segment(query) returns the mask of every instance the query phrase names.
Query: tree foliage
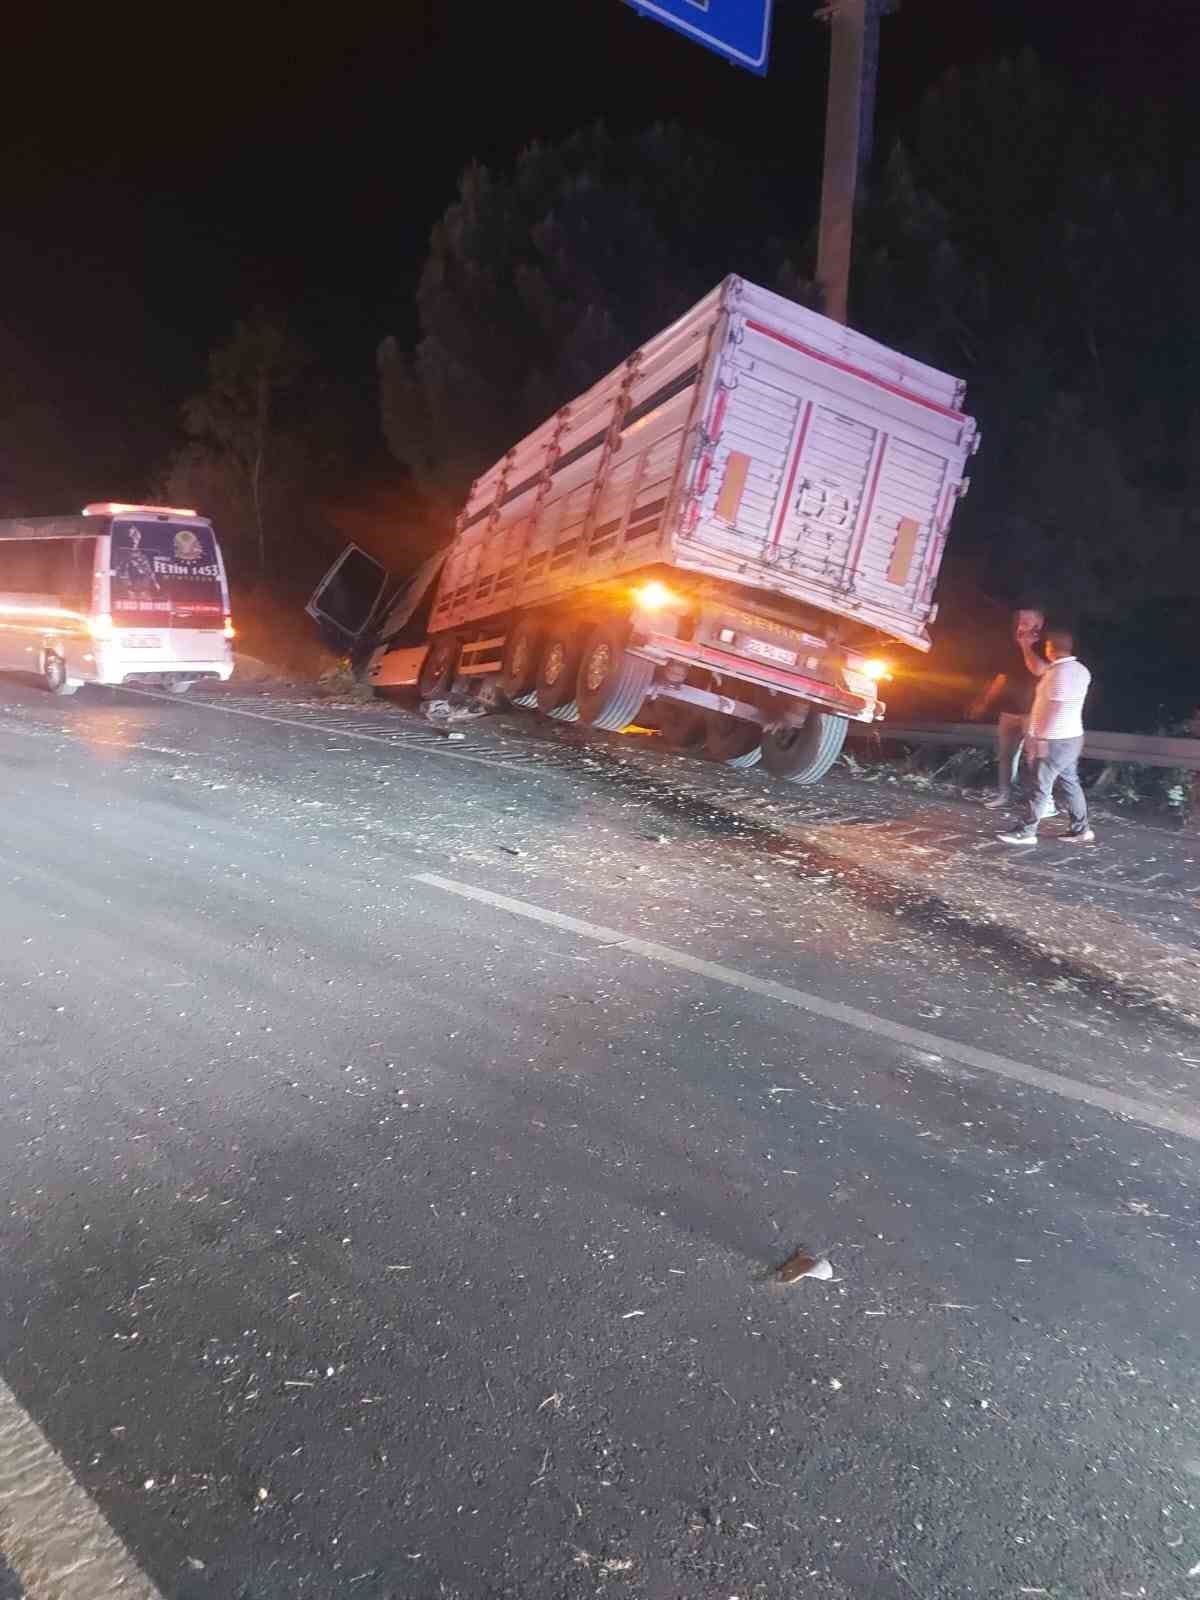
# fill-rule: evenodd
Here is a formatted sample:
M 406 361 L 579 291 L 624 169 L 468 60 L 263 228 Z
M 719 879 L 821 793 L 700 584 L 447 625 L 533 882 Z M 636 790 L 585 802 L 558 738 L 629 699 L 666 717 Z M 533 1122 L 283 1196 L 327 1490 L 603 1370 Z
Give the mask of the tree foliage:
M 964 375 L 985 435 L 972 492 L 957 523 L 950 561 L 972 560 L 997 594 L 1037 586 L 1075 617 L 1104 619 L 1142 599 L 1200 586 L 1194 550 L 1200 365 L 1190 288 L 1200 267 L 1200 234 L 1171 171 L 1162 125 L 1151 110 L 1132 116 L 1068 90 L 1029 57 L 950 75 L 927 96 L 906 142 L 894 148 L 868 219 L 856 287 L 855 317 L 864 328 Z
M 947 558 L 947 590 L 983 589 L 1001 601 L 1033 588 L 1109 642 L 1130 637 L 1119 619 L 1182 595 L 1200 599 L 1200 340 L 1192 303 L 1200 271 L 1200 217 L 1162 119 L 1151 107 L 1122 108 L 1075 90 L 1027 56 L 949 74 L 930 92 L 881 161 L 858 226 L 851 316 L 864 331 L 965 377 L 985 440 Z M 434 234 L 418 293 L 420 339 L 410 353 L 387 340 L 379 352 L 384 432 L 394 452 L 430 491 L 454 501 L 478 471 L 732 270 L 808 299 L 815 240 L 809 219 L 790 217 L 785 196 L 732 151 L 677 128 L 657 128 L 637 138 L 613 139 L 599 128 L 525 153 L 508 176 L 472 165 Z M 1180 695 L 1200 699 L 1194 672 Z
M 659 126 L 633 138 L 614 138 L 598 126 L 555 146 L 536 145 L 524 152 L 509 176 L 473 163 L 462 176 L 458 197 L 434 229 L 417 296 L 421 339 L 410 353 L 385 340 L 379 356 L 384 432 L 393 452 L 429 487 L 453 502 L 473 478 L 521 436 L 705 293 L 729 270 L 774 277 L 784 263 L 767 182 L 729 149 L 675 126 Z
M 325 507 L 341 490 L 355 450 L 354 434 L 370 426 L 353 394 L 322 375 L 304 344 L 281 322 L 260 314 L 242 323 L 209 355 L 206 387 L 184 402 L 183 419 L 187 441 L 168 464 L 163 490 L 170 502 L 201 506 L 220 528 L 223 544 L 237 577 L 286 587 L 310 550 L 320 551 L 331 541 Z
M 237 325 L 232 335 L 210 353 L 207 386 L 184 403 L 183 418 L 190 444 L 172 466 L 173 487 L 203 490 L 196 498 L 208 506 L 218 499 L 224 512 L 223 525 L 237 544 L 253 543 L 260 578 L 268 574 L 268 529 L 276 500 L 296 473 L 296 451 L 281 412 L 312 363 L 307 350 L 285 327 L 261 314 Z

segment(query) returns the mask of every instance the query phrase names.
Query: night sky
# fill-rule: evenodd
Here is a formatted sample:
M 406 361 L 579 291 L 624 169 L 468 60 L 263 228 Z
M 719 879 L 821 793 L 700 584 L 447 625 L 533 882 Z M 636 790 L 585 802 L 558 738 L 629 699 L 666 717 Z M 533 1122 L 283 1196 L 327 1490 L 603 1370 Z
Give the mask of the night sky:
M 9 23 L 0 179 L 0 331 L 17 339 L 36 368 L 65 393 L 134 413 L 172 415 L 180 397 L 198 384 L 205 350 L 256 304 L 282 308 L 335 372 L 369 381 L 375 344 L 384 333 L 413 334 L 412 293 L 430 227 L 452 197 L 458 172 L 472 156 L 502 167 L 533 138 L 554 139 L 597 117 L 621 131 L 672 118 L 725 138 L 747 157 L 794 171 L 798 215 L 810 222 L 819 175 L 826 32 L 811 20 L 815 0 L 777 0 L 774 63 L 766 82 L 730 66 L 612 0 L 451 0 L 305 8 L 259 3 L 240 8 L 27 8 L 20 24 Z M 1101 83 L 1116 97 L 1174 100 L 1177 116 L 1190 117 L 1200 6 L 1192 0 L 903 0 L 902 12 L 884 23 L 879 137 L 885 140 L 944 68 L 1031 47 L 1073 77 Z

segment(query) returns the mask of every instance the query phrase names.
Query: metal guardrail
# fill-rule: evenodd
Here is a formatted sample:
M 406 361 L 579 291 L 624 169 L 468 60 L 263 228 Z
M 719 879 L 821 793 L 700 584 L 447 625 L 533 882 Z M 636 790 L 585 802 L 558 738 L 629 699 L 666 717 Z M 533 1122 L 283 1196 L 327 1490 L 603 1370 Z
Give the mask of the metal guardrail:
M 1170 737 L 1135 735 L 1089 730 L 1085 734 L 1084 757 L 1091 760 L 1200 771 L 1200 737 Z M 886 721 L 870 727 L 851 723 L 851 733 L 872 734 L 882 739 L 904 743 L 965 747 L 994 748 L 996 741 L 996 726 L 979 723 L 930 723 L 896 724 Z

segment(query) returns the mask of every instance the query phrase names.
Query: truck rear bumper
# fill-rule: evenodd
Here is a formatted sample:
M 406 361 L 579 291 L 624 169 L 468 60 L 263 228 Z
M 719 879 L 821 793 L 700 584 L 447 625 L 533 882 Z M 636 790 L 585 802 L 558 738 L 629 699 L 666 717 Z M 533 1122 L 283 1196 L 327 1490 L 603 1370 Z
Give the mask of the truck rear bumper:
M 754 684 L 799 698 L 853 720 L 871 723 L 883 714 L 878 700 L 863 698 L 828 682 L 791 669 L 754 662 L 706 643 L 638 629 L 634 634 L 632 652 L 660 665 L 672 661 L 705 669 L 734 680 Z

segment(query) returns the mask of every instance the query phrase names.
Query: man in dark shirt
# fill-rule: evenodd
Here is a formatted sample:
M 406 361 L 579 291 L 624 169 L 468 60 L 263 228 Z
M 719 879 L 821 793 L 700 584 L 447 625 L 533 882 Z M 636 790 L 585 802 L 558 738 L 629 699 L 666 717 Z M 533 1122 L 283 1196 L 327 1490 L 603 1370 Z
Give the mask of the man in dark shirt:
M 1025 647 L 1034 648 L 1040 639 L 1045 621 L 1043 611 L 1033 608 L 1022 608 L 1013 612 L 1011 637 L 1003 666 L 970 710 L 971 719 L 981 718 L 990 711 L 998 711 L 997 734 L 997 791 L 983 802 L 989 808 L 1000 809 L 1010 804 L 1010 797 L 1019 770 L 1023 745 L 1037 682 L 1026 664 Z

